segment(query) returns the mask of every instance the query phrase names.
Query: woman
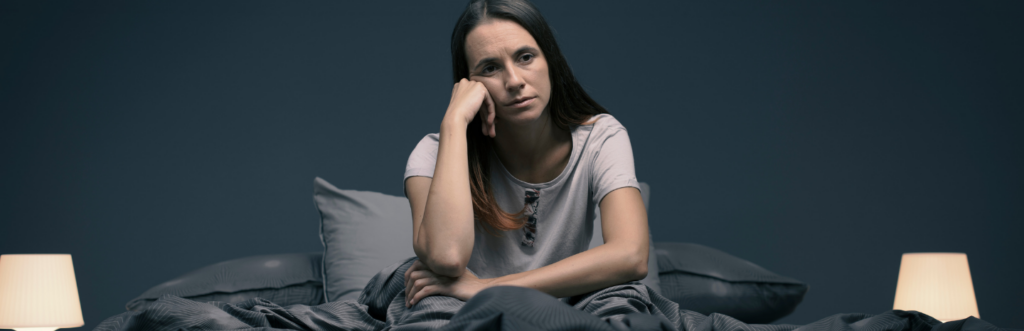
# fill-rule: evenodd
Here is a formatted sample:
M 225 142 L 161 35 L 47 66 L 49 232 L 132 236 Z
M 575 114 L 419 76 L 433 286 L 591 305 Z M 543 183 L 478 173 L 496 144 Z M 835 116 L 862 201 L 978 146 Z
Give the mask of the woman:
M 412 207 L 414 249 L 418 259 L 405 273 L 407 307 L 430 295 L 443 295 L 468 300 L 488 286 L 509 285 L 536 289 L 556 297 L 569 297 L 646 277 L 649 239 L 646 214 L 635 176 L 629 138 L 624 128 L 585 92 L 573 76 L 540 12 L 526 0 L 474 0 L 467 6 L 452 35 L 453 77 L 455 81 L 451 99 L 438 134 L 427 135 L 411 154 L 405 176 L 406 193 Z M 601 215 L 605 244 L 587 251 L 597 213 Z

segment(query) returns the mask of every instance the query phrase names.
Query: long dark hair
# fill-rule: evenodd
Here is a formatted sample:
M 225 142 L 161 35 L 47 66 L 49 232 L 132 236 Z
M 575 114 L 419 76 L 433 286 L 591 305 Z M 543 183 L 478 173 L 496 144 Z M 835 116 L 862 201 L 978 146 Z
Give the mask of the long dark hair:
M 551 95 L 548 105 L 548 110 L 555 125 L 562 130 L 570 131 L 570 125 L 579 125 L 594 115 L 609 112 L 588 95 L 576 79 L 562 54 L 548 25 L 536 7 L 527 0 L 471 0 L 458 21 L 452 34 L 451 44 L 453 79 L 456 83 L 470 75 L 465 50 L 466 35 L 474 28 L 488 19 L 505 19 L 515 22 L 527 30 L 536 41 L 548 64 L 549 75 L 551 82 Z M 499 230 L 512 230 L 520 228 L 526 223 L 521 211 L 515 214 L 506 212 L 499 207 L 494 197 L 490 179 L 489 156 L 492 148 L 490 138 L 481 133 L 481 120 L 478 115 L 469 125 L 468 134 L 468 150 L 469 168 L 474 214 L 479 221 Z

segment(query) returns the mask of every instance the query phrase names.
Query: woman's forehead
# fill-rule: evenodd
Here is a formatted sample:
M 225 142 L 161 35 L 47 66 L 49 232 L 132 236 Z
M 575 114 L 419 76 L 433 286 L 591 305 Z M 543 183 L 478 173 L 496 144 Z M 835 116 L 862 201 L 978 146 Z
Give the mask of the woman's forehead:
M 539 48 L 536 42 L 530 33 L 520 25 L 512 21 L 503 19 L 490 19 L 473 28 L 467 35 L 466 40 L 466 52 L 468 62 L 472 65 L 476 61 L 482 58 L 499 56 L 504 55 L 511 55 L 517 50 L 525 46 Z

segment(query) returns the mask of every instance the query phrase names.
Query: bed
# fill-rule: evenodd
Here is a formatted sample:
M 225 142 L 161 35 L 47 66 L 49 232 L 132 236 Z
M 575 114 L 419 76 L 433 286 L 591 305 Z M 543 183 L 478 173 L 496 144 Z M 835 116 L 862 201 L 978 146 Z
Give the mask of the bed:
M 485 290 L 467 302 L 443 296 L 428 297 L 410 309 L 404 309 L 404 286 L 399 277 L 414 259 L 410 241 L 383 240 L 382 238 L 410 238 L 412 229 L 408 229 L 409 206 L 406 199 L 374 192 L 339 189 L 319 177 L 314 180 L 314 203 L 321 216 L 320 236 L 324 251 L 244 257 L 207 266 L 154 286 L 126 304 L 126 312 L 106 319 L 94 330 L 573 330 L 881 330 L 986 330 L 999 329 L 977 317 L 943 323 L 920 312 L 894 310 L 877 314 L 834 314 L 807 325 L 768 324 L 793 312 L 809 289 L 808 285 L 713 248 L 691 243 L 652 243 L 648 278 L 569 298 L 554 298 L 533 289 L 498 287 Z M 599 221 L 595 226 L 591 247 L 602 244 Z M 640 183 L 645 207 L 649 206 L 650 186 Z

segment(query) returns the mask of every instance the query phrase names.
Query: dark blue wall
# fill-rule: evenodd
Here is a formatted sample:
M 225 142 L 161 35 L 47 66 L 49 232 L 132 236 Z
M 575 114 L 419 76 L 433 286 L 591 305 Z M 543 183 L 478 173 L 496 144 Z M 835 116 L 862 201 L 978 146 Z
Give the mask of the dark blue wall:
M 811 285 L 806 301 L 783 323 L 806 323 L 840 312 L 878 313 L 892 308 L 901 253 L 925 251 L 967 252 L 982 318 L 1002 327 L 1024 328 L 1021 311 L 1024 202 L 1024 64 L 1024 2 L 823 2 L 819 1 L 597 2 L 537 1 L 583 85 L 630 130 L 640 180 L 652 184 L 650 223 L 656 241 L 695 242 L 715 247 Z M 465 2 L 222 2 L 1 2 L 0 10 L 0 253 L 72 253 L 87 329 L 122 310 L 127 301 L 152 286 L 201 266 L 246 255 L 310 251 L 320 249 L 311 191 L 315 175 L 342 187 L 402 195 L 402 175 L 408 154 L 424 134 L 436 131 L 450 96 L 449 34 Z

